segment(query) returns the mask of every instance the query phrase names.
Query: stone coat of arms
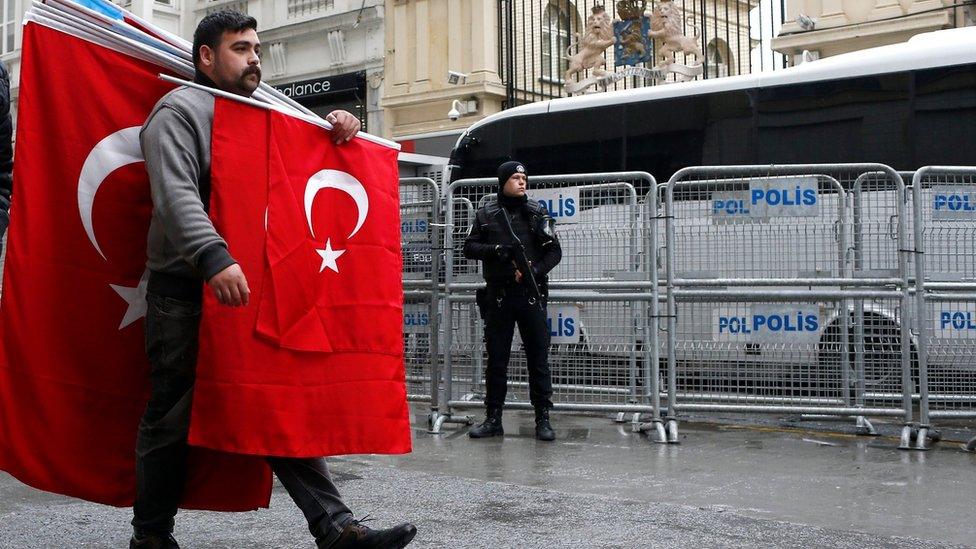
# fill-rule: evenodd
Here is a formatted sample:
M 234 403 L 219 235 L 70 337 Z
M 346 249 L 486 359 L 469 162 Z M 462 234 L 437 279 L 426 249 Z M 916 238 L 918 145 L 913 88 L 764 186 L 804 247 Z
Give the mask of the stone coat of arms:
M 689 80 L 702 73 L 702 55 L 697 36 L 688 37 L 683 34 L 683 13 L 671 0 L 661 0 L 648 15 L 647 0 L 622 0 L 616 3 L 618 19 L 613 22 L 603 6 L 593 6 L 582 37 L 577 32 L 577 42 L 566 51 L 569 66 L 564 76 L 564 88 L 569 95 L 584 91 L 593 86 L 605 89 L 610 84 L 628 76 L 636 76 L 651 80 L 664 80 L 668 74 L 675 74 L 675 81 Z M 611 73 L 606 70 L 605 50 L 614 46 L 614 67 L 626 67 Z M 679 63 L 672 58 L 677 52 L 693 56 L 697 64 L 690 66 Z M 572 80 L 572 76 L 590 69 L 592 75 L 577 82 Z M 657 62 L 653 69 L 640 66 L 654 58 Z M 576 45 L 576 54 L 571 53 Z

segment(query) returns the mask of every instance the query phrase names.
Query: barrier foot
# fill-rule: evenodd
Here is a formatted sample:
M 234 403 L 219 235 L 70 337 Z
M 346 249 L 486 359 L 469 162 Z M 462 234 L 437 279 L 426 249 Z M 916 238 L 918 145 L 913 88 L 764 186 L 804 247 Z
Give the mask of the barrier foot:
M 970 440 L 966 444 L 962 445 L 962 449 L 967 452 L 976 452 L 976 436 Z
M 912 438 L 912 431 L 913 429 L 911 425 L 907 425 L 903 427 L 901 432 L 900 441 L 898 448 L 904 450 L 911 450 L 912 448 L 911 442 Z
M 906 425 L 902 430 L 898 449 L 907 450 L 926 451 L 930 449 L 929 442 L 937 442 L 941 437 L 941 433 L 932 429 L 928 426 L 920 426 Z
M 440 414 L 436 412 L 432 412 L 428 417 L 428 433 L 433 434 L 442 434 L 442 428 L 443 424 L 449 416 L 448 415 Z
M 444 414 L 437 414 L 436 412 L 432 412 L 428 419 L 429 428 L 428 433 L 433 434 L 443 434 L 443 425 L 446 423 L 462 424 L 470 426 L 475 422 L 471 416 L 465 416 L 453 417 L 450 413 Z
M 641 432 L 642 423 L 641 420 L 641 412 L 637 412 L 632 414 L 630 424 L 631 422 L 631 431 L 635 433 Z
M 858 435 L 869 436 L 878 436 L 878 433 L 871 422 L 867 418 L 863 416 L 857 416 L 856 431 Z
M 663 419 L 657 418 L 648 423 L 642 423 L 636 428 L 635 432 L 646 432 L 650 440 L 655 443 L 663 444 L 667 444 L 667 437 Z
M 626 412 L 618 412 L 614 420 L 617 423 L 626 423 L 627 421 L 626 416 Z
M 929 450 L 928 441 L 928 435 L 929 429 L 926 427 L 920 427 L 917 432 L 916 441 L 914 449 L 921 451 Z
M 667 443 L 672 444 L 679 444 L 680 442 L 678 434 L 678 425 L 676 420 L 672 419 L 667 421 Z
M 649 429 L 653 429 L 653 433 L 649 433 L 649 437 L 652 442 L 660 444 L 666 444 L 668 441 L 664 424 L 662 420 L 658 419 L 649 424 L 642 426 Z

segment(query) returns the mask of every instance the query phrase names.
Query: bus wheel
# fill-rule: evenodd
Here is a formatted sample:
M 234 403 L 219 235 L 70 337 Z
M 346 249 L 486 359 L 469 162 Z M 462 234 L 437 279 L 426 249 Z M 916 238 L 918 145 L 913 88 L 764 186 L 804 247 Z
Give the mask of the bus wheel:
M 902 391 L 901 342 L 900 326 L 893 320 L 877 313 L 865 311 L 863 325 L 863 346 L 858 347 L 855 315 L 850 314 L 847 354 L 843 363 L 848 369 L 852 385 L 856 387 L 857 363 L 858 353 L 862 356 L 864 376 L 864 390 L 868 401 L 887 402 L 900 399 Z M 836 319 L 826 328 L 818 346 L 818 366 L 821 370 L 820 375 L 827 374 L 828 379 L 835 381 L 832 386 L 840 388 L 842 356 L 841 334 L 842 330 L 840 319 Z M 917 352 L 913 343 L 911 349 L 911 391 L 916 391 L 918 372 Z

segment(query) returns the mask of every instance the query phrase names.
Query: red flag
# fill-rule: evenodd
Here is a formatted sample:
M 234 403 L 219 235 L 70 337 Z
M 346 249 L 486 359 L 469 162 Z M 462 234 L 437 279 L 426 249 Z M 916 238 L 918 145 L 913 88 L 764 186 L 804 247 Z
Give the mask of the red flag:
M 231 308 L 218 305 L 210 292 L 205 297 L 190 439 L 192 444 L 239 453 L 301 456 L 410 452 L 411 443 L 403 368 L 401 259 L 400 255 L 397 150 L 360 138 L 336 147 L 325 129 L 283 114 L 217 98 L 212 138 L 212 219 L 247 277 L 252 294 L 248 307 Z
M 159 67 L 31 22 L 25 28 L 16 147 L 15 188 L 0 315 L 0 468 L 37 488 L 118 506 L 132 505 L 135 487 L 135 444 L 137 427 L 149 395 L 148 366 L 143 347 L 144 281 L 147 230 L 152 208 L 137 133 L 153 106 L 172 86 L 158 79 Z M 193 449 L 184 507 L 245 511 L 268 504 L 271 474 L 264 460 Z

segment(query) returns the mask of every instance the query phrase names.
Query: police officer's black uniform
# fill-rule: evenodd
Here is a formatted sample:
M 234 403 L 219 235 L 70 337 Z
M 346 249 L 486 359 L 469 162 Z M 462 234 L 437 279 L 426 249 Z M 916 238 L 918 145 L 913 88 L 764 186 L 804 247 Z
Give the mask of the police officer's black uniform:
M 498 199 L 479 209 L 464 247 L 464 257 L 483 261 L 483 274 L 487 283 L 486 290 L 479 298 L 485 322 L 485 338 L 488 356 L 486 372 L 486 421 L 469 432 L 473 439 L 503 434 L 501 416 L 507 390 L 507 370 L 514 328 L 517 323 L 524 345 L 530 382 L 530 399 L 536 411 L 536 437 L 545 440 L 555 439 L 549 421 L 552 390 L 548 359 L 550 337 L 546 313 L 547 275 L 561 260 L 561 248 L 553 230 L 553 220 L 542 206 L 524 196 L 512 197 L 504 194 L 503 189 L 508 179 L 515 173 L 525 173 L 524 166 L 517 162 L 507 162 L 499 168 Z M 501 214 L 508 216 L 515 234 L 525 247 L 527 257 L 542 294 L 541 300 L 532 299 L 525 277 L 521 283 L 516 282 L 512 240 Z
M 9 211 L 12 189 L 13 152 L 12 147 L 12 123 L 10 109 L 9 75 L 4 64 L 0 61 L 0 238 L 2 238 L 7 228 L 9 221 Z

